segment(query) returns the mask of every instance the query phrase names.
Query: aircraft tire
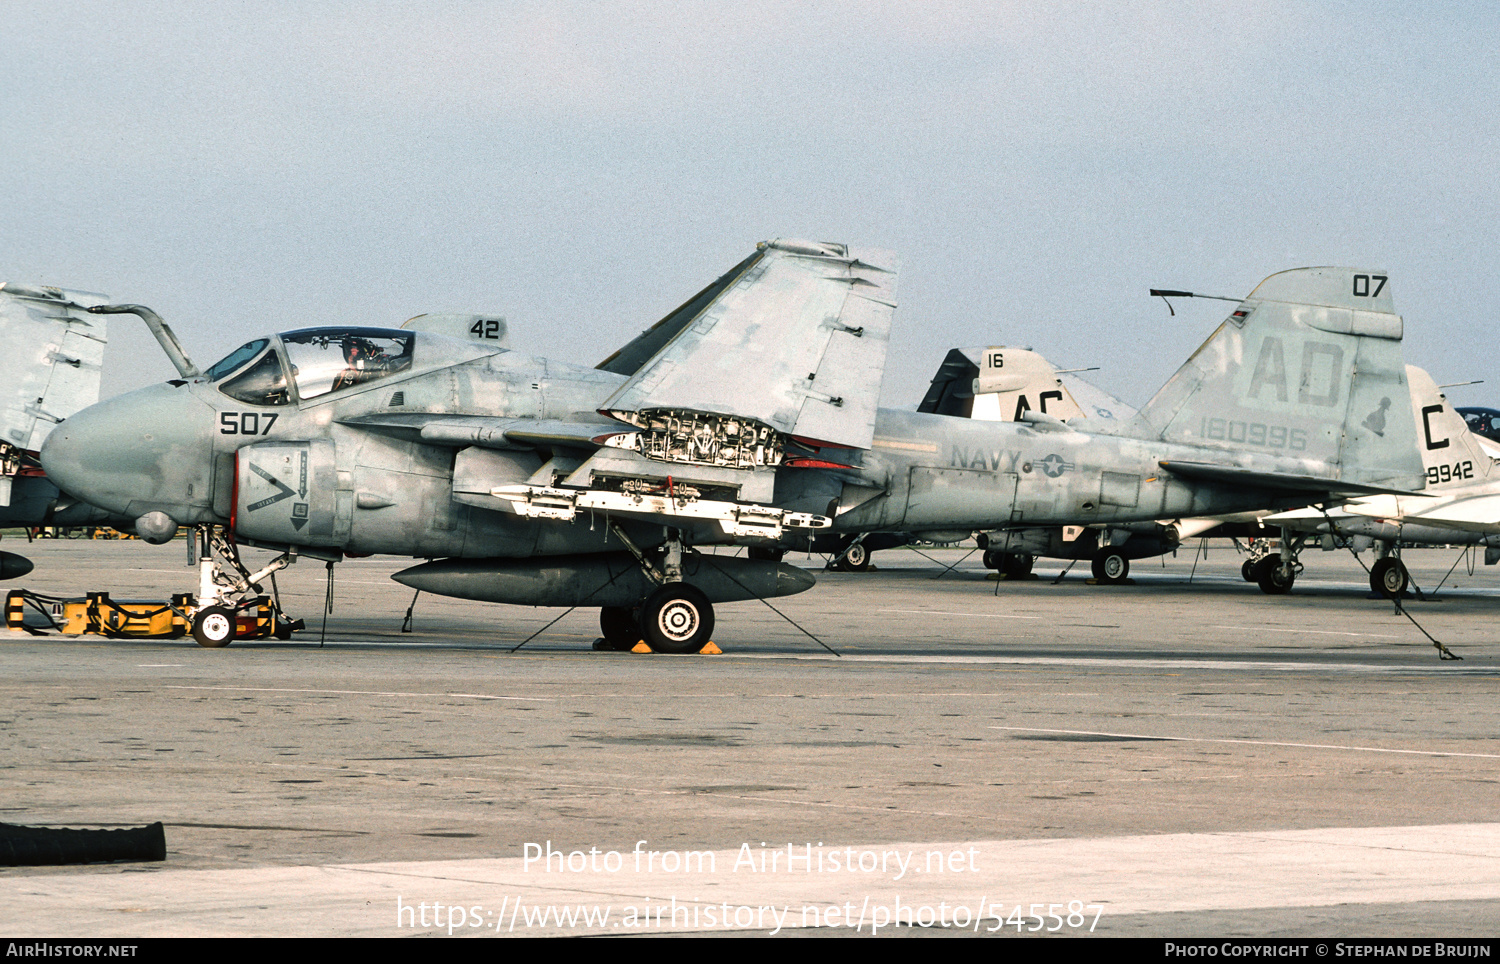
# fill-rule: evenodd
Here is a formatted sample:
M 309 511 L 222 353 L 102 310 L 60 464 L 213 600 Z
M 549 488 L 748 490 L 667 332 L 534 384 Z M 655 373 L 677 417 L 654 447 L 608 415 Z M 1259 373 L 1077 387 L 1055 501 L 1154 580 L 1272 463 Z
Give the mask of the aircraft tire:
M 607 648 L 614 651 L 629 651 L 642 639 L 641 626 L 634 609 L 627 607 L 602 607 L 600 611 L 600 628 Z
M 1272 555 L 1263 559 L 1255 566 L 1256 581 L 1264 594 L 1277 595 L 1287 594 L 1291 589 L 1295 580 L 1295 573 L 1288 573 L 1283 576 L 1280 557 Z
M 199 611 L 194 617 L 192 631 L 193 636 L 199 645 L 206 648 L 220 648 L 228 646 L 234 639 L 237 629 L 237 619 L 234 610 L 220 606 L 209 606 Z
M 1034 563 L 1034 557 L 1025 553 L 1009 554 L 1003 558 L 1001 570 L 1008 578 L 1023 578 L 1031 573 Z
M 662 653 L 681 654 L 698 652 L 710 640 L 714 626 L 714 615 L 711 603 L 701 591 L 684 583 L 669 583 L 659 588 L 649 596 L 641 608 L 640 625 L 644 640 L 652 650 Z
M 1247 582 L 1254 582 L 1258 580 L 1255 574 L 1255 561 L 1247 559 L 1243 562 L 1241 570 L 1243 579 Z
M 1091 565 L 1092 572 L 1096 580 L 1101 584 L 1118 584 L 1124 581 L 1129 571 L 1129 561 L 1118 552 L 1103 550 L 1094 556 Z
M 985 568 L 993 570 L 1001 570 L 1003 566 L 1004 554 L 994 550 L 986 550 L 982 556 L 982 562 Z
M 1395 598 L 1405 592 L 1409 584 L 1409 575 L 1404 565 L 1399 559 L 1388 556 L 1375 561 L 1370 573 L 1370 584 L 1373 592 L 1389 598 Z
M 871 553 L 861 544 L 854 544 L 848 548 L 836 567 L 845 572 L 865 572 L 869 570 L 871 565 Z

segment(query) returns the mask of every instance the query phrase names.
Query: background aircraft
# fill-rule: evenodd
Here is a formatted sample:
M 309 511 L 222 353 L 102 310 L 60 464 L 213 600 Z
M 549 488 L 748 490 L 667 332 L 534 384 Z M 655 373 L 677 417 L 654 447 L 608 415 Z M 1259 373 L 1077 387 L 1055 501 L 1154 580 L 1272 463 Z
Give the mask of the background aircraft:
M 109 514 L 62 494 L 45 476 L 38 461 L 38 452 L 53 427 L 71 414 L 97 402 L 106 340 L 106 320 L 85 310 L 108 300 L 102 295 L 50 287 L 4 283 L 0 285 L 0 357 L 4 375 L 0 380 L 0 528 L 51 526 L 67 527 L 105 524 Z M 0 551 L 0 578 L 16 578 L 32 570 L 31 562 L 16 554 Z
M 921 413 L 996 421 L 1022 421 L 1025 413 L 1033 410 L 1067 421 L 1087 415 L 1104 419 L 1129 417 L 1136 410 L 1070 372 L 1058 372 L 1050 362 L 1028 349 L 1003 347 L 950 349 L 916 410 Z M 924 540 L 908 532 L 826 533 L 796 533 L 797 549 L 832 555 L 832 569 L 850 572 L 868 572 L 875 552 Z M 1055 553 L 987 550 L 984 555 L 985 566 L 1019 576 L 1030 571 L 1035 554 L 1051 555 Z M 780 560 L 779 550 L 751 550 Z M 965 538 L 973 533 L 951 533 Z
M 1500 464 L 1467 426 L 1458 413 L 1446 406 L 1446 400 L 1426 373 L 1414 368 L 1413 386 L 1421 384 L 1420 394 L 1414 389 L 1414 402 L 1425 402 L 1419 408 L 1428 487 L 1419 495 L 1385 495 L 1358 500 L 1343 507 L 1349 512 L 1393 524 L 1403 529 L 1428 526 L 1447 531 L 1456 542 L 1460 533 L 1500 535 Z M 1487 553 L 1487 562 L 1494 563 L 1499 552 Z
M 1465 420 L 1470 431 L 1476 435 L 1493 441 L 1500 442 L 1500 410 L 1482 407 L 1464 407 L 1456 410 Z
M 1059 370 L 1042 356 L 1027 349 L 1001 346 L 982 349 L 950 350 L 917 411 L 994 421 L 1024 421 L 1028 412 L 1036 411 L 1079 427 L 1079 418 L 1115 422 L 1133 417 L 1137 410 L 1072 371 Z M 1183 537 L 1199 531 L 1196 520 L 1165 525 L 1154 521 L 1130 523 L 1104 529 L 1082 525 L 1010 527 L 997 520 L 978 535 L 985 566 L 1014 578 L 1029 574 L 1037 557 L 1091 561 L 1092 574 L 1101 583 L 1119 583 L 1128 576 L 1130 560 L 1163 554 L 1175 548 Z
M 696 651 L 710 638 L 714 602 L 793 593 L 812 586 L 812 575 L 780 562 L 698 553 L 693 546 L 734 543 L 774 548 L 789 531 L 911 531 L 937 539 L 1006 518 L 1012 525 L 1123 524 L 1306 503 L 1338 495 L 1409 490 L 1422 484 L 1400 354 L 1401 320 L 1392 313 L 1385 276 L 1334 267 L 1282 272 L 1258 286 L 1134 419 L 1080 430 L 1035 410 L 1015 424 L 876 409 L 895 291 L 895 257 L 832 243 L 771 241 L 595 369 L 521 356 L 498 345 L 406 329 L 314 328 L 255 339 L 201 373 L 159 332 L 182 377 L 111 400 L 70 418 L 47 442 L 41 460 L 65 490 L 133 519 L 143 539 L 168 539 L 180 524 L 200 526 L 201 574 L 195 637 L 211 646 L 230 641 L 235 597 L 299 553 L 334 559 L 344 552 L 412 555 L 435 560 L 396 574 L 407 585 L 448 596 L 530 605 L 599 606 L 605 639 L 623 647 L 642 637 L 657 651 Z M 245 571 L 225 534 L 240 543 L 287 550 L 258 574 Z
M 1345 542 L 1374 546 L 1378 555 L 1370 570 L 1371 589 L 1385 595 L 1396 595 L 1408 588 L 1409 575 L 1399 556 L 1401 543 L 1487 545 L 1486 563 L 1500 562 L 1500 475 L 1495 462 L 1427 372 L 1410 365 L 1407 369 L 1419 449 L 1424 463 L 1426 487 L 1419 496 L 1376 495 L 1325 509 L 1307 508 L 1263 516 L 1261 523 L 1281 528 L 1283 545 L 1290 544 L 1294 558 L 1309 535 L 1320 535 Z

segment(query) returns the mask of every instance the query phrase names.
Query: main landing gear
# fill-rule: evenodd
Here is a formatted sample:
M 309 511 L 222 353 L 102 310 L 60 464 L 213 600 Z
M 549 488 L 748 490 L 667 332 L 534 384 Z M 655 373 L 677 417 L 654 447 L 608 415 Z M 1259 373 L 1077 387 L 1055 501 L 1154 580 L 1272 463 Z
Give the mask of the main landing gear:
M 1288 594 L 1303 567 L 1298 558 L 1307 537 L 1305 533 L 1294 536 L 1284 526 L 1281 530 L 1280 549 L 1272 548 L 1269 539 L 1259 539 L 1252 543 L 1250 556 L 1242 565 L 1242 576 L 1246 581 L 1258 584 L 1264 593 L 1274 595 Z
M 702 591 L 682 581 L 682 560 L 683 544 L 679 532 L 668 539 L 660 568 L 653 564 L 616 525 L 614 532 L 637 559 L 648 577 L 659 584 L 637 607 L 601 607 L 600 626 L 605 650 L 629 651 L 642 641 L 655 653 L 684 654 L 700 652 L 710 642 L 715 622 L 713 605 Z
M 1036 558 L 1028 553 L 1012 553 L 995 550 L 987 550 L 983 553 L 982 562 L 985 567 L 996 571 L 1008 579 L 1022 579 L 1031 574 Z
M 1122 583 L 1126 580 L 1129 570 L 1129 561 L 1116 550 L 1106 547 L 1099 550 L 1094 556 L 1091 563 L 1091 571 L 1098 584 L 1113 585 Z
M 853 539 L 830 564 L 830 568 L 836 571 L 858 573 L 870 571 L 872 553 L 863 543 L 863 533 Z
M 715 619 L 712 605 L 702 592 L 685 583 L 669 583 L 658 588 L 638 607 L 602 607 L 600 613 L 600 624 L 604 645 L 600 648 L 627 652 L 643 641 L 654 652 L 673 654 L 685 654 L 700 652 L 711 639 Z
M 1276 595 L 1288 593 L 1303 568 L 1298 558 L 1306 538 L 1305 534 L 1292 538 L 1288 530 L 1282 528 L 1281 550 L 1271 548 L 1268 540 L 1258 540 L 1252 545 L 1250 557 L 1242 564 L 1242 575 L 1247 582 L 1257 583 L 1264 593 Z M 1409 573 L 1390 543 L 1378 542 L 1382 554 L 1371 567 L 1369 578 L 1371 591 L 1387 598 L 1396 598 L 1407 591 L 1410 584 Z
M 1409 573 L 1399 557 L 1392 555 L 1386 555 L 1376 560 L 1370 571 L 1370 584 L 1373 592 L 1389 598 L 1396 598 L 1406 592 L 1410 583 Z

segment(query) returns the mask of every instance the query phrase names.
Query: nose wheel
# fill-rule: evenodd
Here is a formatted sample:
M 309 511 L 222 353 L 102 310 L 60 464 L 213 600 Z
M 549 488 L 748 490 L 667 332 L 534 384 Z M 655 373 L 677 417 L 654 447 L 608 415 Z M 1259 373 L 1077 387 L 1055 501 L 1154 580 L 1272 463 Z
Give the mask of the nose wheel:
M 240 611 L 247 611 L 255 616 L 256 629 L 246 636 L 286 639 L 295 631 L 303 628 L 302 620 L 290 620 L 275 601 L 261 594 L 260 583 L 291 563 L 291 553 L 284 553 L 258 571 L 251 572 L 240 559 L 237 548 L 219 526 L 201 525 L 194 528 L 200 572 L 199 607 L 192 620 L 192 636 L 202 647 L 217 648 L 227 646 L 239 635 Z
M 227 646 L 236 635 L 237 623 L 235 612 L 223 606 L 208 606 L 198 611 L 193 621 L 192 632 L 194 638 L 200 646 L 211 648 L 221 648 Z

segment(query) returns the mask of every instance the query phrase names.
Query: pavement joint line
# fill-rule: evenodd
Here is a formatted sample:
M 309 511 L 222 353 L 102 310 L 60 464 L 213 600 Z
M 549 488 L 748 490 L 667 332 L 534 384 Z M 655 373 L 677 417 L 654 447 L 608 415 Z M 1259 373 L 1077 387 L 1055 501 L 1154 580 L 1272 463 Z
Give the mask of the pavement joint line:
M 949 615 L 974 618 L 996 618 L 1030 620 L 1042 620 L 1042 616 L 1019 615 L 999 613 L 976 613 L 924 610 L 890 609 L 876 610 L 882 613 L 893 613 L 927 615 Z
M 1350 671 L 1377 674 L 1407 673 L 1457 675 L 1500 675 L 1500 668 L 1477 666 L 1458 667 L 1438 663 L 1381 665 L 1374 663 L 1358 663 L 1302 662 L 1175 658 L 1095 657 L 996 655 L 990 656 L 851 653 L 846 652 L 841 660 L 846 664 L 852 662 L 926 663 L 941 664 L 1013 664 L 1164 669 L 1220 669 L 1262 671 L 1303 672 Z M 719 659 L 759 659 L 830 660 L 834 657 L 814 652 L 755 653 L 727 651 Z
M 1306 634 L 1333 635 L 1381 639 L 1403 639 L 1408 637 L 1403 636 L 1339 631 L 1328 631 L 1293 628 L 1278 628 L 1258 626 L 1254 627 L 1242 626 L 1217 625 L 1210 628 L 1220 629 L 1241 630 L 1255 632 L 1272 632 Z
M 180 684 L 167 684 L 163 689 L 245 692 L 267 692 L 375 696 L 437 697 L 516 701 L 541 702 L 556 702 L 555 698 L 505 696 L 482 694 L 443 692 L 372 691 L 265 687 L 184 685 Z
M 1317 744 L 1223 738 L 1209 738 L 1115 733 L 1111 732 L 1055 729 L 990 725 L 989 729 L 1007 731 L 1079 735 L 1172 742 L 1186 742 L 1264 746 L 1313 749 L 1347 750 L 1363 752 L 1500 760 L 1500 754 L 1489 754 L 1458 751 L 1442 751 Z

